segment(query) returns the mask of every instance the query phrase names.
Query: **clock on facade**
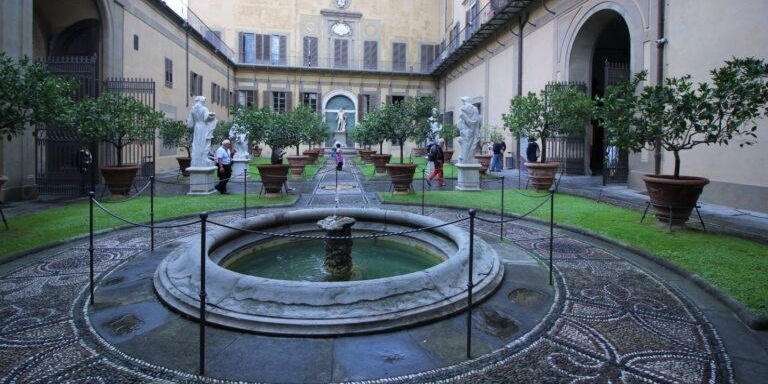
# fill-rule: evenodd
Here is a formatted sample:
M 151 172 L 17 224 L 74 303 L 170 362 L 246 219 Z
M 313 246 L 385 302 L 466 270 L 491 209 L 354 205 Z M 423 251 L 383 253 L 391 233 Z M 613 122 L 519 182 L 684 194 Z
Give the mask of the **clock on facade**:
M 350 35 L 352 31 L 351 26 L 344 22 L 336 22 L 331 26 L 331 30 L 335 35 L 340 36 L 346 36 Z

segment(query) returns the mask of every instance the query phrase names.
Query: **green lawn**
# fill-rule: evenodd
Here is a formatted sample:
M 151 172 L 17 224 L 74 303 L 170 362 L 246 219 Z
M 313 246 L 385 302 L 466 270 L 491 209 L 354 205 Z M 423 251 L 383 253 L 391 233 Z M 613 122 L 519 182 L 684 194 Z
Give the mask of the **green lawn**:
M 758 315 L 768 316 L 768 284 L 764 281 L 768 271 L 768 246 L 730 236 L 688 229 L 670 231 L 651 220 L 639 223 L 639 212 L 573 196 L 557 194 L 555 198 L 555 222 L 582 228 L 629 246 L 655 254 L 692 272 L 713 283 Z M 0 230 L 0 262 L 12 255 L 88 233 L 88 201 L 55 208 L 28 215 L 9 219 L 10 230 Z M 197 216 L 200 212 L 239 209 L 243 208 L 243 196 L 238 194 L 224 195 L 215 194 L 206 196 L 183 195 L 155 197 L 155 220 L 185 216 Z M 501 194 L 499 190 L 487 190 L 470 193 L 457 191 L 431 191 L 425 194 L 425 204 L 476 209 L 492 212 L 499 212 Z M 549 204 L 544 193 L 506 189 L 504 205 L 506 213 L 523 214 L 533 210 L 531 216 L 543 219 L 549 218 Z M 116 203 L 102 203 L 110 212 L 135 222 L 149 223 L 149 197 L 139 197 Z M 250 194 L 247 203 L 248 208 L 293 204 L 298 196 L 290 195 L 274 199 L 264 199 Z M 127 225 L 109 216 L 96 206 L 94 220 L 96 231 Z M 379 193 L 381 200 L 392 203 L 421 204 L 422 194 L 398 195 Z M 370 164 L 361 167 L 370 178 L 374 170 Z M 312 165 L 315 173 L 318 165 Z M 543 201 L 543 206 L 534 210 Z M 417 179 L 421 174 L 417 168 Z
M 669 231 L 665 226 L 658 225 L 654 219 L 639 222 L 640 212 L 607 204 L 600 204 L 590 199 L 560 194 L 555 195 L 555 222 L 582 228 L 594 233 L 613 239 L 620 243 L 654 254 L 698 275 L 721 289 L 758 315 L 768 316 L 768 285 L 765 280 L 768 273 L 768 248 L 763 244 L 730 236 L 690 229 Z M 433 191 L 425 194 L 425 204 L 478 209 L 493 212 L 500 212 L 501 194 L 499 190 L 487 190 L 471 193 L 456 191 Z M 542 202 L 546 195 L 531 191 L 505 190 L 504 205 L 506 213 L 523 214 L 529 212 Z M 420 204 L 422 194 L 400 195 L 380 193 L 382 202 Z M 549 220 L 549 201 L 532 212 L 530 216 Z M 529 196 L 541 196 L 536 199 Z

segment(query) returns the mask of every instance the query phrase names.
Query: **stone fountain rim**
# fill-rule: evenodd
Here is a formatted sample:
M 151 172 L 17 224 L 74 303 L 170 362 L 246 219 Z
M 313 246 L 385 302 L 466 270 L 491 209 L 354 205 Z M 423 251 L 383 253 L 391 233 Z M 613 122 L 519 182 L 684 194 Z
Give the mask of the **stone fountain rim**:
M 288 211 L 245 218 L 208 232 L 206 238 L 206 254 L 223 242 L 242 236 L 241 229 L 262 230 L 291 223 L 303 224 L 334 215 L 354 217 L 356 221 L 381 223 L 385 226 L 418 228 L 435 227 L 431 231 L 454 242 L 457 250 L 442 263 L 425 270 L 388 278 L 358 281 L 319 283 L 270 279 L 242 274 L 225 269 L 206 256 L 206 285 L 207 321 L 221 326 L 259 333 L 290 335 L 332 335 L 376 332 L 399 328 L 443 317 L 466 308 L 469 244 L 468 233 L 455 226 L 433 218 L 401 211 L 349 208 L 336 209 L 328 208 Z M 161 262 L 154 275 L 155 290 L 162 301 L 178 311 L 192 317 L 199 317 L 200 269 L 200 236 L 185 239 Z M 476 237 L 473 270 L 473 298 L 478 301 L 493 292 L 501 282 L 503 275 L 500 259 L 491 246 Z

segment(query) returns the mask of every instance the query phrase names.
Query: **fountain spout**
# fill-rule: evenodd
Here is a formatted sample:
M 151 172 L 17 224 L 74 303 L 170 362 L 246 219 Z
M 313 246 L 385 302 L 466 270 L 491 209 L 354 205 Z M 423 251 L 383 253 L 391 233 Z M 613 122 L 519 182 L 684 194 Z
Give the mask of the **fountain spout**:
M 327 237 L 325 241 L 325 260 L 323 266 L 326 272 L 330 274 L 331 280 L 338 281 L 347 281 L 351 275 L 353 270 L 353 266 L 351 254 L 352 250 L 351 228 L 355 223 L 355 219 L 350 217 L 340 217 L 335 215 L 324 218 L 317 223 L 321 228 L 327 231 Z

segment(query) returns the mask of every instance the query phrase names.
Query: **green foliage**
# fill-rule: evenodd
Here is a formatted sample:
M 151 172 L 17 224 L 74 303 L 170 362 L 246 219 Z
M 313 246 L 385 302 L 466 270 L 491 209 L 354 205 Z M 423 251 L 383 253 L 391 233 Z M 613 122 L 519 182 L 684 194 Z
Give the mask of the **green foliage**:
M 509 113 L 502 115 L 505 126 L 517 137 L 527 137 L 533 141 L 541 139 L 541 162 L 546 162 L 547 149 L 547 138 L 559 135 L 582 133 L 591 116 L 593 105 L 592 100 L 575 86 L 567 84 L 554 84 L 540 91 L 540 95 L 530 92 L 523 96 L 515 96 L 510 102 Z
M 163 119 L 160 125 L 159 136 L 162 141 L 162 146 L 169 149 L 180 148 L 186 149 L 187 157 L 190 157 L 193 137 L 193 129 L 189 127 L 182 121 L 170 119 Z
M 323 119 L 322 115 L 304 105 L 300 105 L 292 111 L 293 120 L 299 129 L 304 132 L 305 139 L 302 143 L 312 146 L 315 144 L 323 143 L 328 137 L 328 128 Z
M 385 104 L 379 109 L 372 111 L 365 115 L 363 122 L 356 128 L 369 131 L 360 135 L 370 135 L 369 140 L 378 142 L 381 149 L 381 143 L 387 139 L 395 139 L 402 144 L 407 140 L 421 141 L 426 137 L 430 129 L 427 119 L 431 116 L 432 109 L 437 105 L 433 97 L 423 97 L 421 98 L 410 98 L 394 103 Z M 401 144 L 400 149 L 401 164 L 403 161 L 403 147 Z
M 65 114 L 71 103 L 70 96 L 75 87 L 75 82 L 52 74 L 44 69 L 43 63 L 35 62 L 26 57 L 16 60 L 8 57 L 3 50 L 0 54 L 0 135 L 10 140 L 14 137 L 23 133 L 27 126 L 53 122 Z
M 117 151 L 117 166 L 123 166 L 123 148 L 129 144 L 147 142 L 154 139 L 155 129 L 161 126 L 164 118 L 163 114 L 154 110 L 133 97 L 125 96 L 112 92 L 106 92 L 95 98 L 87 97 L 73 105 L 65 119 L 65 123 L 77 129 L 81 139 L 84 143 L 93 144 L 104 142 L 111 144 Z
M 460 135 L 458 127 L 454 124 L 450 123 L 445 123 L 440 132 L 440 136 L 445 139 L 446 143 L 452 144 L 453 140 Z
M 763 60 L 754 58 L 734 58 L 721 67 L 710 71 L 712 83 L 693 83 L 690 75 L 665 79 L 662 85 L 645 86 L 638 95 L 637 88 L 646 79 L 647 73 L 641 72 L 619 84 L 608 87 L 595 112 L 596 117 L 607 130 L 610 143 L 633 151 L 663 149 L 673 153 L 675 159 L 674 178 L 680 178 L 680 151 L 690 149 L 698 145 L 728 145 L 734 138 L 741 138 L 740 146 L 754 144 L 756 137 L 756 119 L 768 115 L 768 67 Z
M 241 106 L 237 106 L 233 114 L 234 115 L 233 124 L 236 124 L 247 133 L 249 141 L 254 144 L 258 144 L 264 142 L 269 128 L 271 126 L 273 117 L 271 110 L 267 107 L 257 108 L 253 107 L 245 108 Z

